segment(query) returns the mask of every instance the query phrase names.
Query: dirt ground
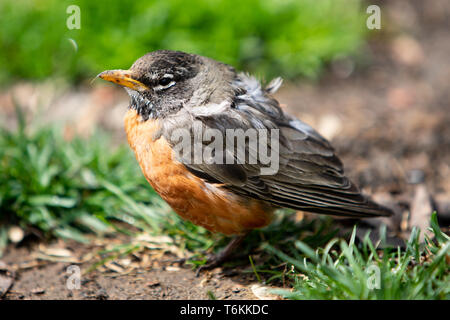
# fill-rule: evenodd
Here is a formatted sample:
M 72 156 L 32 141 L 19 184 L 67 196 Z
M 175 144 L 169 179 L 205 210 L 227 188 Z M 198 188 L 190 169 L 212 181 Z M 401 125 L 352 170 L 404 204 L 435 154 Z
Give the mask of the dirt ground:
M 450 197 L 450 2 L 443 0 L 429 5 L 424 1 L 409 1 L 381 2 L 384 25 L 365 50 L 366 54 L 362 59 L 338 59 L 331 65 L 323 78 L 317 83 L 305 82 L 285 84 L 276 96 L 285 109 L 311 125 L 331 141 L 344 164 L 348 175 L 366 192 L 379 201 L 397 207 L 400 217 L 393 228 L 404 231 L 415 225 L 426 229 L 427 217 L 417 216 L 438 207 L 440 223 L 445 227 L 449 226 Z M 133 269 L 131 273 L 104 272 L 97 270 L 82 277 L 80 290 L 68 290 L 66 284 L 69 275 L 66 271 L 71 261 L 51 262 L 35 258 L 43 244 L 33 243 L 22 247 L 9 246 L 1 260 L 8 266 L 16 266 L 15 280 L 4 299 L 209 299 L 212 293 L 217 299 L 256 299 L 260 296 L 253 273 L 242 272 L 250 267 L 244 266 L 228 273 L 218 269 L 197 278 L 191 268 L 163 262 L 163 256 L 149 267 Z M 48 121 L 68 121 L 67 134 L 88 133 L 98 124 L 116 132 L 117 141 L 124 141 L 122 119 L 128 99 L 124 91 L 99 85 L 83 86 L 76 90 L 63 89 L 53 82 L 36 85 L 24 83 L 13 86 L 8 92 L 0 93 L 0 104 L 7 119 L 13 115 L 12 95 L 35 112 L 41 104 L 48 109 L 40 110 Z M 70 249 L 73 256 L 81 257 L 96 248 L 79 244 L 58 242 L 44 245 Z M 407 221 L 403 220 L 405 211 L 410 212 Z M 80 264 L 82 270 L 88 266 L 88 262 Z
M 253 275 L 244 275 L 237 271 L 232 273 L 223 273 L 221 269 L 216 269 L 204 276 L 198 277 L 187 267 L 180 267 L 170 262 L 173 257 L 165 257 L 154 261 L 150 267 L 134 269 L 131 273 L 121 273 L 114 269 L 95 271 L 81 276 L 80 288 L 69 289 L 67 284 L 71 275 L 67 268 L 74 264 L 69 262 L 53 262 L 29 258 L 39 251 L 38 247 L 28 248 L 21 248 L 11 248 L 3 258 L 4 263 L 22 268 L 17 275 L 17 280 L 4 298 L 11 299 L 88 299 L 96 300 L 115 299 L 208 299 L 211 292 L 218 299 L 256 299 L 249 284 L 256 285 Z M 94 248 L 74 243 L 58 245 L 52 244 L 52 247 L 67 248 L 76 255 L 80 256 L 84 253 L 90 253 Z M 84 270 L 93 263 L 89 262 L 82 264 L 77 264 Z

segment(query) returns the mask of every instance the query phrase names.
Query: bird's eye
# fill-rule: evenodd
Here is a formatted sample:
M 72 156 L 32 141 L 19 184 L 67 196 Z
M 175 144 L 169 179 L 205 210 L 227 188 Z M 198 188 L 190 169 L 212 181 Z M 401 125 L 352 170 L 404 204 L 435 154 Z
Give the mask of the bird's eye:
M 171 87 L 176 83 L 173 79 L 173 75 L 171 74 L 165 74 L 165 75 L 157 81 L 158 85 L 153 88 L 155 91 L 159 91 L 167 89 Z
M 163 77 L 165 78 L 160 79 L 158 83 L 158 84 L 162 86 L 166 86 L 172 82 L 172 79 L 168 77 Z

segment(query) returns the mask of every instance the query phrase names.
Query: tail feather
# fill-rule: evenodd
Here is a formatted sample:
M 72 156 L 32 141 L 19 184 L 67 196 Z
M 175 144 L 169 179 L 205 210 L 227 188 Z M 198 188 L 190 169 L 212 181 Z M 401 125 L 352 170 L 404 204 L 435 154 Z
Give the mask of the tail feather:
M 370 200 L 366 197 L 363 197 L 365 201 L 357 204 L 351 205 L 332 205 L 320 206 L 303 203 L 296 201 L 295 202 L 285 201 L 288 199 L 278 199 L 274 198 L 275 201 L 269 201 L 276 205 L 293 209 L 298 210 L 319 214 L 335 215 L 339 216 L 356 217 L 364 218 L 369 217 L 389 216 L 393 215 L 393 211 L 386 207 L 376 203 Z

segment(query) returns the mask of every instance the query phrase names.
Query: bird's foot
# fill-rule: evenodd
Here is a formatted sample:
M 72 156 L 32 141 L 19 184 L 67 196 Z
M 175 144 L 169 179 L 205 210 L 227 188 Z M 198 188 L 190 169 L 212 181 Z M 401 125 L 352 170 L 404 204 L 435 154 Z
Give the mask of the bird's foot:
M 221 258 L 219 253 L 219 255 L 212 255 L 207 261 L 204 265 L 200 266 L 196 269 L 196 273 L 195 274 L 197 278 L 203 270 L 204 271 L 205 271 L 213 269 L 221 265 L 226 259 Z
M 220 265 L 228 259 L 236 248 L 241 244 L 244 239 L 246 235 L 247 234 L 239 236 L 238 236 L 232 239 L 228 244 L 222 251 L 215 255 L 210 255 L 210 256 L 205 264 L 197 268 L 196 273 L 196 277 L 198 277 L 202 271 L 210 270 Z

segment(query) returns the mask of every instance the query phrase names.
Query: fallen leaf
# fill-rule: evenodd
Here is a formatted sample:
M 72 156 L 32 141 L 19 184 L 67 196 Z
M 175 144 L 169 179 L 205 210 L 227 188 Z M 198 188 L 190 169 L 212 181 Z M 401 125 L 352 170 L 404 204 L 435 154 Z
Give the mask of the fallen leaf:
M 120 259 L 118 262 L 121 266 L 126 267 L 130 266 L 131 264 L 131 259 L 127 258 L 123 258 L 125 259 Z
M 148 234 L 144 233 L 140 234 L 135 237 L 135 240 L 139 241 L 150 242 L 158 244 L 164 243 L 168 244 L 172 244 L 173 243 L 173 239 L 168 236 L 152 236 Z
M 179 267 L 172 266 L 168 266 L 164 269 L 166 269 L 166 271 L 171 272 L 177 272 L 181 270 Z
M 270 290 L 275 289 L 267 286 L 264 286 L 259 284 L 255 284 L 250 287 L 250 288 L 253 294 L 260 300 L 280 300 L 281 298 L 277 295 L 270 293 Z
M 105 267 L 112 271 L 119 273 L 124 273 L 125 271 L 125 269 L 121 266 L 114 262 L 108 262 L 104 264 Z
M 31 290 L 31 293 L 34 294 L 43 294 L 45 293 L 45 289 L 41 288 L 37 287 L 39 288 L 35 288 Z
M 50 261 L 53 262 L 60 262 L 77 263 L 81 262 L 75 257 L 74 257 L 71 251 L 65 248 L 55 247 L 47 247 L 41 244 L 39 247 L 39 252 L 36 253 L 35 256 L 37 259 Z
M 44 254 L 49 256 L 60 257 L 72 257 L 72 252 L 69 250 L 65 248 L 51 247 L 46 247 L 42 245 L 39 248 L 40 252 Z

